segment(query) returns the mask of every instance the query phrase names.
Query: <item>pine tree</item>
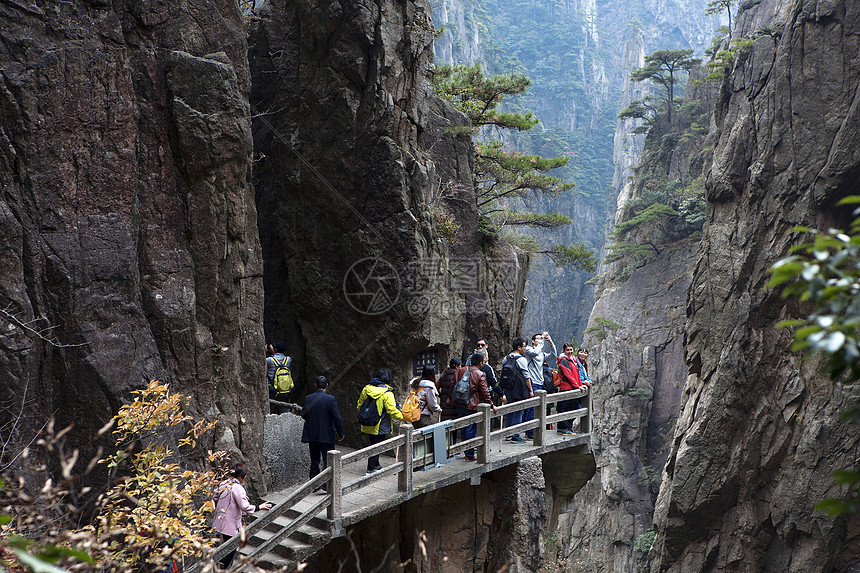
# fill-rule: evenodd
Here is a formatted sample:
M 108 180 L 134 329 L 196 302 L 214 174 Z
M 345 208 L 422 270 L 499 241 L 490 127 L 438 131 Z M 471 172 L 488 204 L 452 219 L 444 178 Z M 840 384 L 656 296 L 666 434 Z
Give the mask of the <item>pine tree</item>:
M 649 80 L 667 90 L 665 99 L 668 111 L 668 118 L 671 123 L 673 110 L 675 106 L 675 86 L 682 79 L 682 75 L 701 63 L 701 59 L 691 57 L 693 53 L 693 49 L 682 49 L 672 50 L 664 49 L 645 56 L 645 66 L 638 68 L 631 73 L 631 79 L 637 82 Z
M 618 119 L 643 119 L 645 123 L 633 129 L 631 133 L 636 134 L 645 134 L 657 125 L 656 119 L 659 113 L 659 107 L 654 104 L 652 96 L 647 96 L 640 100 L 634 100 L 624 109 L 618 115 Z
M 479 227 L 489 234 L 494 234 L 506 226 L 519 226 L 552 228 L 572 223 L 568 217 L 555 213 L 542 214 L 511 211 L 505 200 L 514 195 L 526 200 L 532 194 L 556 196 L 576 185 L 547 173 L 553 169 L 566 165 L 570 159 L 566 157 L 549 158 L 505 150 L 502 141 L 479 141 L 475 144 L 476 154 L 474 171 L 476 202 L 481 220 Z M 498 108 L 506 96 L 522 94 L 529 88 L 530 80 L 522 74 L 516 73 L 485 76 L 480 64 L 471 65 L 438 66 L 433 84 L 437 95 L 450 102 L 468 117 L 471 123 L 470 132 L 477 133 L 481 128 L 489 126 L 520 131 L 530 130 L 540 122 L 532 113 L 501 112 Z M 559 265 L 568 264 L 580 269 L 593 270 L 596 266 L 592 251 L 581 245 L 557 245 L 548 249 L 534 251 L 548 255 Z

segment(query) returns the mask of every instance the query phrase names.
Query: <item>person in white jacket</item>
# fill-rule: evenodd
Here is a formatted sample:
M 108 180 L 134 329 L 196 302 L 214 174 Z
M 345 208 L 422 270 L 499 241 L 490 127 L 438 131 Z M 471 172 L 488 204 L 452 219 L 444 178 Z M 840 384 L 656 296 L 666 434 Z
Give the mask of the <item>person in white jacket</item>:
M 421 377 L 412 381 L 412 388 L 418 396 L 421 409 L 421 418 L 412 425 L 416 428 L 426 427 L 438 420 L 439 416 L 436 415 L 442 411 L 439 401 L 439 395 L 436 383 L 436 370 L 431 366 L 424 366 Z

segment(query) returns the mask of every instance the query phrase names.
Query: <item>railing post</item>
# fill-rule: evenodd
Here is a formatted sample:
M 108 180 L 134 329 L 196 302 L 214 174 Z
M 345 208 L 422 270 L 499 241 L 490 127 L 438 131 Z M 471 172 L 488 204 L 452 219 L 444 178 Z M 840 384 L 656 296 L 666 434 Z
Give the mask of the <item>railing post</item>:
M 587 409 L 586 415 L 580 419 L 580 433 L 591 434 L 592 428 L 592 424 L 591 391 L 590 387 L 585 389 L 586 394 L 580 400 L 581 405 Z
M 398 476 L 398 491 L 407 493 L 407 499 L 411 498 L 413 486 L 413 442 L 412 435 L 414 430 L 412 424 L 400 424 L 400 434 L 404 436 L 404 443 L 398 449 L 398 458 L 404 465 Z
M 543 446 L 545 442 L 546 421 L 547 419 L 546 413 L 547 395 L 546 390 L 539 390 L 535 393 L 540 400 L 539 407 L 539 414 L 535 418 L 539 423 L 533 434 L 533 445 L 538 446 Z
M 331 499 L 330 503 L 327 510 L 327 516 L 334 524 L 334 534 L 338 532 L 341 526 L 342 514 L 342 452 L 337 450 L 331 450 L 327 452 L 327 462 L 332 471 L 332 475 L 327 486 L 327 492 Z
M 477 424 L 477 435 L 481 437 L 482 441 L 476 449 L 478 464 L 485 464 L 488 462 L 490 447 L 491 425 L 491 404 L 482 403 L 478 405 L 478 412 L 482 415 Z

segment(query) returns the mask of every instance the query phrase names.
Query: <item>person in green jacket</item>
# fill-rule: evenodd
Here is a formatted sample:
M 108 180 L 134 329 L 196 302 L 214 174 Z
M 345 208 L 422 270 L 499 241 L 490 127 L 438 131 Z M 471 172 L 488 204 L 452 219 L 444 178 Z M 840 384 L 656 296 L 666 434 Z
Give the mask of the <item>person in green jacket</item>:
M 402 420 L 402 415 L 396 402 L 392 387 L 390 386 L 391 374 L 388 369 L 383 368 L 378 370 L 376 374 L 369 384 L 364 387 L 359 398 L 357 408 L 360 409 L 365 400 L 369 397 L 376 401 L 381 420 L 374 426 L 361 425 L 361 431 L 369 436 L 371 445 L 379 443 L 389 438 L 392 431 L 392 419 Z M 368 457 L 367 470 L 368 475 L 382 469 L 378 455 Z

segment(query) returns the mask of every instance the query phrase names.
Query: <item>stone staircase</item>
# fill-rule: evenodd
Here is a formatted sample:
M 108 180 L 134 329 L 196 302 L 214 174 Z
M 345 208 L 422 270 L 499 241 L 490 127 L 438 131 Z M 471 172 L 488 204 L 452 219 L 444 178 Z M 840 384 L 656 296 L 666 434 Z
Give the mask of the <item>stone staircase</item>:
M 332 522 L 322 517 L 314 516 L 300 527 L 279 541 L 272 549 L 261 555 L 254 556 L 258 566 L 265 569 L 275 569 L 286 567 L 291 570 L 311 555 L 326 545 L 332 538 Z M 297 507 L 288 510 L 265 527 L 255 533 L 249 538 L 246 546 L 239 550 L 242 555 L 249 555 L 271 538 L 292 524 L 294 520 L 300 517 L 305 508 Z

